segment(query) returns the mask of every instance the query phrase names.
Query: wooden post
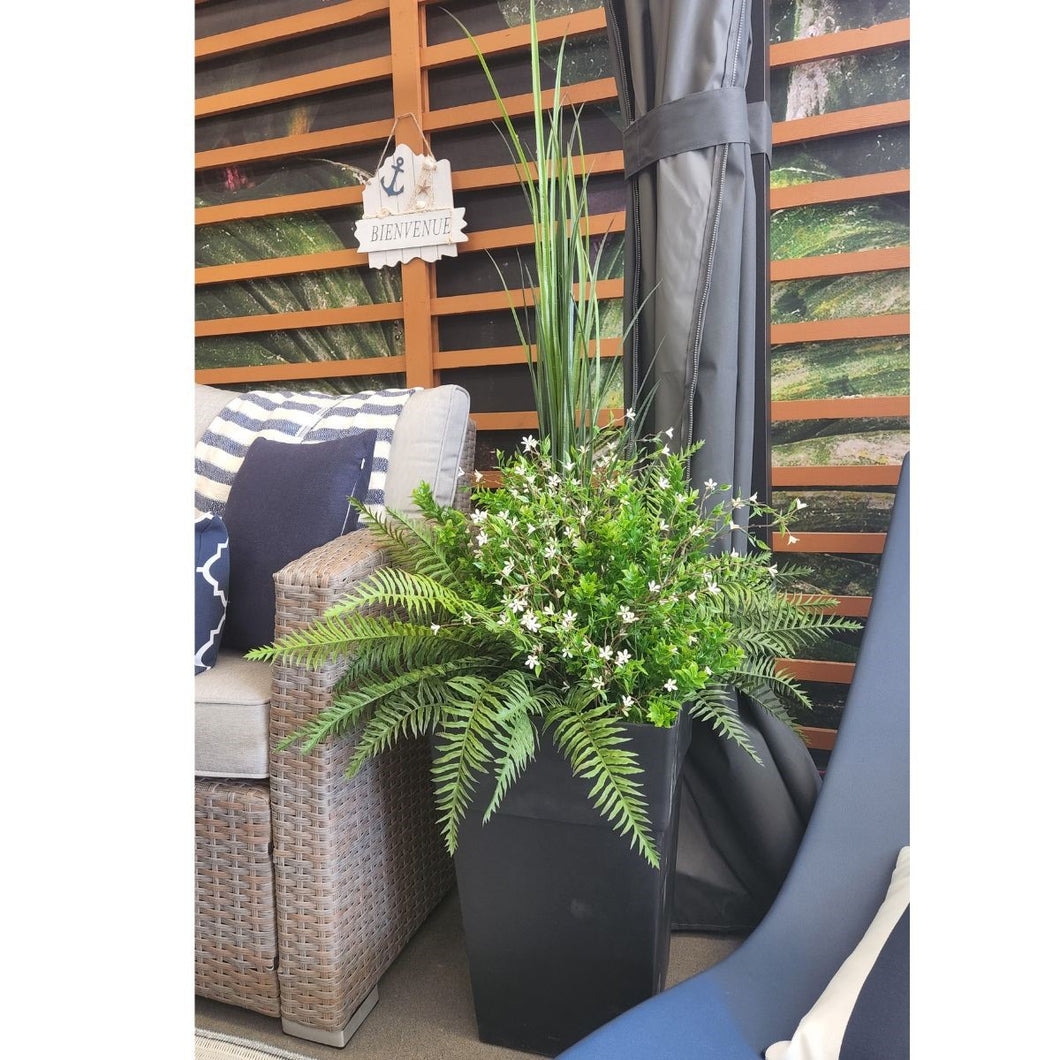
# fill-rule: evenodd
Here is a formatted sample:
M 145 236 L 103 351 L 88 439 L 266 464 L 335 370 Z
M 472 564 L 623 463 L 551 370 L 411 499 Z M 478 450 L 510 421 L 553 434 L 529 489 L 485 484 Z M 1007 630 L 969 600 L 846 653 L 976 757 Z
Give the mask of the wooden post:
M 401 115 L 393 140 L 408 143 L 417 154 L 426 150 L 417 124 L 422 128 L 427 105 L 426 73 L 421 64 L 421 49 L 425 44 L 425 11 L 420 0 L 391 0 L 390 11 L 393 98 L 395 115 Z M 435 288 L 434 267 L 420 258 L 401 265 L 406 375 L 406 386 L 434 387 L 438 381 L 434 363 L 436 332 L 432 310 Z

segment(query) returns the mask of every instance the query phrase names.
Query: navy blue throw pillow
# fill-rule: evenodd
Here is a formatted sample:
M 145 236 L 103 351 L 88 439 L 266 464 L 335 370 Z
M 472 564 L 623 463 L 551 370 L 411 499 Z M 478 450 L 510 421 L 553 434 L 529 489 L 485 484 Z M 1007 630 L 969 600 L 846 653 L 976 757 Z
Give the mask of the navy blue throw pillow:
M 232 484 L 224 513 L 231 547 L 231 572 L 228 612 L 224 632 L 224 647 L 244 651 L 273 642 L 275 612 L 274 573 L 314 548 L 358 528 L 358 511 L 348 503 L 351 496 L 363 501 L 368 491 L 376 431 L 359 431 L 331 441 L 299 444 L 258 438 L 250 445 Z
M 225 619 L 230 572 L 230 555 L 228 534 L 222 519 L 214 514 L 196 513 L 195 525 L 195 674 L 204 672 L 215 665 Z

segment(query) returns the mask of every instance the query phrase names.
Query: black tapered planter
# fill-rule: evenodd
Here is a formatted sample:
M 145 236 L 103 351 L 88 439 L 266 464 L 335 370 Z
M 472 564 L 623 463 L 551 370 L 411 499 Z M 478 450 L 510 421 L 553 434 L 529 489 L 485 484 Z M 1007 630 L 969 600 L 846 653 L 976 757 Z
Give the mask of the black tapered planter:
M 587 798 L 590 782 L 575 779 L 547 733 L 542 736 L 536 759 L 520 777 L 486 827 L 480 824 L 492 785 L 482 781 L 460 832 L 455 864 L 480 1040 L 494 1045 L 554 1056 L 615 1016 L 663 989 L 668 961 L 678 816 L 679 778 L 690 735 L 688 717 L 684 711 L 672 729 L 629 725 L 630 744 L 644 771 L 641 779 L 660 857 L 657 871 L 605 821 Z

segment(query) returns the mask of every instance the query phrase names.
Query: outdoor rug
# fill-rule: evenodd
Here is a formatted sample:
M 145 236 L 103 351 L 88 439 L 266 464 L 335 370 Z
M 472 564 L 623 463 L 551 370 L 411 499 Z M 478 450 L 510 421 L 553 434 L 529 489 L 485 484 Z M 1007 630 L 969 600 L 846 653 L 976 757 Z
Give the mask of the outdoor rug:
M 230 1035 L 199 1029 L 195 1030 L 195 1060 L 267 1060 L 306 1060 L 305 1055 L 283 1050 L 266 1044 Z

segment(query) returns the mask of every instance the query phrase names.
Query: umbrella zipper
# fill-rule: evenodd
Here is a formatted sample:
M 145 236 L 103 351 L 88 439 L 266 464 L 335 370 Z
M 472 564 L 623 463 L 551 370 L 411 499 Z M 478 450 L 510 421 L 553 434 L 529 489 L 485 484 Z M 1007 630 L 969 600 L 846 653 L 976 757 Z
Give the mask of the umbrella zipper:
M 688 427 L 686 444 L 691 444 L 692 438 L 694 399 L 698 383 L 700 352 L 705 324 L 705 318 L 721 216 L 721 209 L 727 171 L 728 145 L 725 145 L 721 166 L 721 175 L 718 188 L 718 206 L 710 242 L 706 279 L 702 296 L 700 301 L 695 340 L 693 346 L 693 373 L 688 402 Z M 737 76 L 740 44 L 741 44 L 746 20 L 747 0 L 742 1 L 740 11 L 740 16 L 729 86 L 734 88 Z

